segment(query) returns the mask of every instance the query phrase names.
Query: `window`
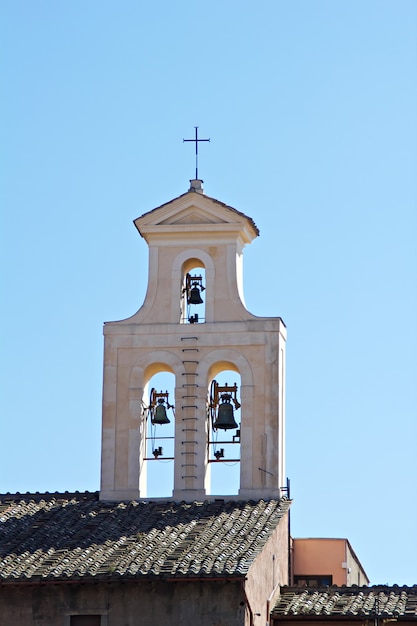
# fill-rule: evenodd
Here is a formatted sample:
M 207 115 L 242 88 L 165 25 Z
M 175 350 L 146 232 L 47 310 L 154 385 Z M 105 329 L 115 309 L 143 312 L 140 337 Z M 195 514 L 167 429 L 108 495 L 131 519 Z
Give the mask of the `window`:
M 332 585 L 332 575 L 323 575 L 313 576 L 299 575 L 294 577 L 294 585 L 300 587 L 305 587 L 303 586 L 312 587 L 317 587 L 328 586 Z
M 71 615 L 70 618 L 70 626 L 101 626 L 101 615 Z

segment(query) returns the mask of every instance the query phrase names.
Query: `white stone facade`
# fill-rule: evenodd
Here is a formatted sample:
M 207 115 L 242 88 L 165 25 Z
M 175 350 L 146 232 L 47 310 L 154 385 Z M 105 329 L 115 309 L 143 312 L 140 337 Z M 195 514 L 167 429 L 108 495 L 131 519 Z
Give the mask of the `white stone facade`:
M 242 281 L 242 250 L 259 234 L 252 219 L 218 201 L 204 195 L 198 181 L 192 181 L 190 191 L 135 220 L 135 225 L 149 246 L 149 273 L 147 293 L 142 307 L 129 319 L 105 324 L 101 491 L 102 500 L 116 500 L 146 498 L 145 423 L 147 413 L 142 409 L 148 398 L 148 381 L 158 372 L 167 371 L 175 375 L 175 406 L 174 499 L 187 501 L 207 499 L 209 491 L 210 475 L 207 446 L 209 423 L 207 416 L 208 392 L 212 380 L 224 369 L 240 373 L 239 399 L 241 403 L 240 487 L 238 497 L 242 499 L 279 497 L 285 482 L 285 326 L 280 318 L 260 318 L 249 313 L 243 304 Z M 183 294 L 185 276 L 196 268 L 205 268 L 205 321 L 190 324 L 184 317 Z

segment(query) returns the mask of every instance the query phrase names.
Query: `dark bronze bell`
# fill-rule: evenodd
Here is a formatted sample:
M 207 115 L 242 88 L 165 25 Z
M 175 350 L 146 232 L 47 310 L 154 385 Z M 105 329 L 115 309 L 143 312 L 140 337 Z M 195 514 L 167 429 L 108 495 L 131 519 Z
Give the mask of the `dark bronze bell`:
M 167 416 L 166 409 L 164 405 L 164 401 L 161 397 L 159 400 L 158 398 L 158 405 L 155 410 L 151 418 L 152 424 L 166 424 L 170 423 L 170 421 Z
M 214 428 L 226 430 L 230 429 L 234 429 L 238 428 L 238 424 L 234 420 L 233 408 L 231 402 L 231 398 L 230 394 L 225 394 L 221 397 L 222 403 L 219 405 L 217 418 L 213 425 Z
M 188 300 L 188 304 L 194 304 L 192 305 L 202 304 L 203 302 L 199 289 L 195 284 L 190 291 L 190 294 Z

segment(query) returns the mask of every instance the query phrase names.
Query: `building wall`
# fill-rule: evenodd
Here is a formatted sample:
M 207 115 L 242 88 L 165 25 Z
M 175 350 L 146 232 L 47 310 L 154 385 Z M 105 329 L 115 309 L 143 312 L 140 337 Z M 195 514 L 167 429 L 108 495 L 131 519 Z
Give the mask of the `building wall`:
M 122 583 L 9 585 L 0 588 L 0 626 L 71 626 L 71 615 L 101 615 L 101 626 L 153 626 L 157 625 L 243 626 L 245 622 L 245 599 L 241 582 L 214 581 L 194 582 L 161 582 Z
M 270 611 L 279 596 L 280 586 L 288 585 L 288 550 L 289 546 L 288 539 L 288 511 L 278 525 L 262 551 L 249 570 L 245 584 L 245 589 L 249 607 L 252 613 L 254 624 L 266 624 L 269 619 Z M 247 626 L 251 625 L 250 614 L 246 622 Z
M 298 538 L 293 540 L 293 576 L 299 576 L 332 575 L 332 584 L 339 585 L 350 585 L 355 584 L 366 585 L 370 582 L 363 568 L 350 545 L 348 540 L 338 538 L 334 539 L 326 538 Z
M 369 580 L 362 566 L 353 550 L 350 545 L 349 541 L 346 541 L 347 545 L 347 553 L 346 557 L 347 569 L 347 585 L 356 585 L 360 586 L 369 584 Z

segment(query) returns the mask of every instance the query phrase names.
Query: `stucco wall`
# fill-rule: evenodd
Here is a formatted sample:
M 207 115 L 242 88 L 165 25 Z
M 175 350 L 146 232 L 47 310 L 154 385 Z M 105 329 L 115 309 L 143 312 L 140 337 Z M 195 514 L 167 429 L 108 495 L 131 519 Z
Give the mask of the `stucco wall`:
M 245 621 L 245 600 L 240 582 L 207 582 L 172 582 L 114 583 L 79 584 L 11 585 L 0 587 L 0 626 L 70 626 L 70 614 L 103 614 L 102 626 L 153 626 L 157 625 L 206 626 L 243 626 Z
M 346 569 L 342 568 L 342 563 L 346 561 L 345 541 L 338 539 L 326 539 L 305 538 L 301 539 L 294 539 L 293 546 L 293 575 L 326 575 L 331 574 L 333 577 L 333 584 L 340 585 L 346 584 Z
M 245 584 L 245 589 L 249 606 L 253 614 L 253 623 L 257 625 L 266 624 L 269 619 L 269 613 L 279 595 L 280 586 L 288 585 L 288 511 L 278 525 L 262 551 L 249 570 Z M 250 615 L 245 624 L 250 625 Z
M 347 539 L 339 538 L 298 538 L 293 540 L 293 573 L 295 576 L 300 575 L 327 575 L 331 574 L 333 578 L 332 582 L 336 585 L 350 585 L 354 584 L 365 585 L 369 583 L 369 581 L 364 570 L 352 549 Z
M 348 541 L 347 542 L 347 554 L 346 558 L 347 568 L 347 585 L 356 585 L 360 586 L 369 584 L 369 580 L 362 566 L 353 550 Z

